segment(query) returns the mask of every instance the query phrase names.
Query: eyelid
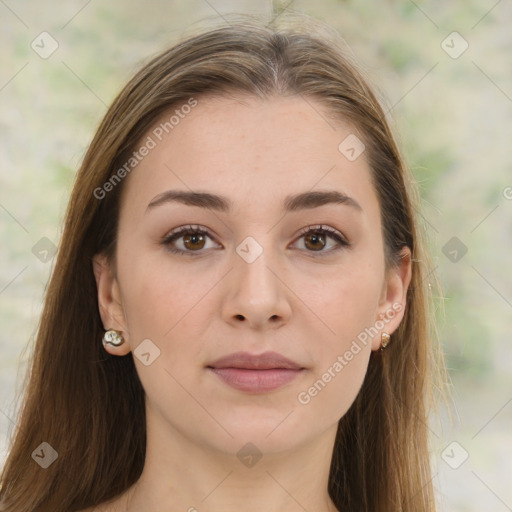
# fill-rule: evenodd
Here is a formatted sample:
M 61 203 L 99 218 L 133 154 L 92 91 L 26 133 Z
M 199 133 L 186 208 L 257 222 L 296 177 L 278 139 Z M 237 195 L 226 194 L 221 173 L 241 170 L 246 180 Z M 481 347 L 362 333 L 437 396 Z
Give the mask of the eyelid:
M 164 237 L 164 239 L 168 239 L 172 236 L 177 235 L 183 233 L 194 232 L 204 234 L 211 236 L 210 230 L 200 225 L 194 225 L 190 224 L 182 226 L 176 228 L 167 233 Z

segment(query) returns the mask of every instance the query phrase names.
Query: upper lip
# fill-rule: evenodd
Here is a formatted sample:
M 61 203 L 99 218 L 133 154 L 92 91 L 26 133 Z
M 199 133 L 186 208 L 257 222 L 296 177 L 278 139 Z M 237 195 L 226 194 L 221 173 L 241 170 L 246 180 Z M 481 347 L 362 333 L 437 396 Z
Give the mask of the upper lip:
M 289 369 L 298 370 L 304 367 L 278 353 L 269 351 L 261 354 L 251 354 L 247 352 L 237 352 L 220 358 L 209 364 L 208 367 L 213 368 L 233 368 L 258 370 L 275 369 Z

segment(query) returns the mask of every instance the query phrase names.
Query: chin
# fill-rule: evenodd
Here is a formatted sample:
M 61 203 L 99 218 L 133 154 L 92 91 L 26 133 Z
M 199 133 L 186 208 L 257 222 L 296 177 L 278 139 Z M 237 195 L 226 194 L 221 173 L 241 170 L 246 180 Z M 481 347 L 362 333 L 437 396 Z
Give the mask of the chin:
M 299 410 L 295 410 L 291 407 L 275 410 L 264 410 L 260 407 L 252 407 L 247 406 L 237 411 L 236 416 L 217 417 L 219 421 L 232 436 L 224 435 L 219 431 L 215 436 L 219 444 L 218 448 L 235 453 L 248 443 L 251 443 L 264 453 L 277 453 L 288 450 L 292 450 L 318 435 L 319 429 L 318 422 L 313 422 L 310 414 L 306 420 Z

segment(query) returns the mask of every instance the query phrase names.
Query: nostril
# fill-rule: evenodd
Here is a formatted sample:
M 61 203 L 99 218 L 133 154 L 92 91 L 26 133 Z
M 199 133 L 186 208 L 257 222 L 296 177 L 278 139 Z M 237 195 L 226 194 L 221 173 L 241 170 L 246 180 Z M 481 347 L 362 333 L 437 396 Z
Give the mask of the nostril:
M 245 319 L 243 315 L 239 314 L 235 316 L 237 317 L 235 318 L 242 320 L 244 320 Z

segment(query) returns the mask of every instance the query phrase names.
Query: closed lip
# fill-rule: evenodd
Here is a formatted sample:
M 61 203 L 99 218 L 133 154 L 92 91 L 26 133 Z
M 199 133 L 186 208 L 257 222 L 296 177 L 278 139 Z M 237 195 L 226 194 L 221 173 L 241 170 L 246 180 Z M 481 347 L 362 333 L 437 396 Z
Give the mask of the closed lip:
M 305 368 L 297 363 L 276 352 L 269 351 L 261 354 L 251 354 L 247 352 L 236 352 L 220 358 L 207 365 L 208 368 L 218 369 L 229 368 L 256 370 L 283 369 L 296 370 L 300 370 Z

